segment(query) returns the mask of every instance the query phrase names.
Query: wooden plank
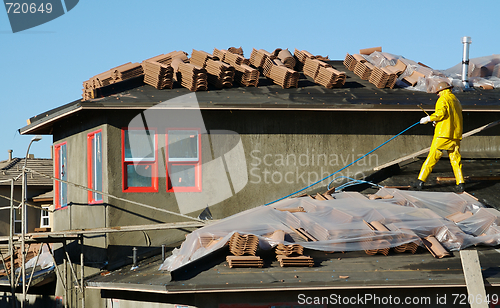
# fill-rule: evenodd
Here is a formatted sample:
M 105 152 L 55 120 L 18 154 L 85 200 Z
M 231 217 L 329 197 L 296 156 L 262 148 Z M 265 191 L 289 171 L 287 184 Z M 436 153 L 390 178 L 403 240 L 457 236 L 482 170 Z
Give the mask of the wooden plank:
M 468 294 L 470 299 L 469 303 L 471 308 L 487 308 L 488 304 L 486 301 L 486 295 L 483 278 L 477 251 L 475 250 L 461 250 L 460 253 L 461 260 L 465 278 Z
M 396 164 L 410 159 L 414 159 L 419 156 L 428 152 L 429 152 L 430 148 L 430 147 L 424 149 L 397 159 L 385 164 L 378 166 L 373 169 L 374 171 L 378 171 L 385 168 Z M 466 138 L 470 136 L 478 133 L 487 129 L 495 126 L 499 124 L 500 124 L 500 120 L 498 120 L 488 124 L 475 129 L 466 133 L 462 135 L 462 138 Z

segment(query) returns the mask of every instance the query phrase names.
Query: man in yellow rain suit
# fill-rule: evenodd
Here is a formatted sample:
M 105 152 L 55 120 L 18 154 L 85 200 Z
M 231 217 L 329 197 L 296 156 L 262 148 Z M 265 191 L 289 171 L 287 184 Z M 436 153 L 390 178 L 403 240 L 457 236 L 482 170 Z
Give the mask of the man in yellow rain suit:
M 421 190 L 433 168 L 442 156 L 443 152 L 447 150 L 456 180 L 456 192 L 460 193 L 464 191 L 464 178 L 462 172 L 461 156 L 459 151 L 463 128 L 462 108 L 460 102 L 451 91 L 452 86 L 445 82 L 439 82 L 436 92 L 439 97 L 436 103 L 435 112 L 429 116 L 424 117 L 420 120 L 420 124 L 425 124 L 431 122 L 435 122 L 435 130 L 433 139 L 429 153 L 421 168 L 418 178 L 418 182 L 413 185 L 416 190 Z

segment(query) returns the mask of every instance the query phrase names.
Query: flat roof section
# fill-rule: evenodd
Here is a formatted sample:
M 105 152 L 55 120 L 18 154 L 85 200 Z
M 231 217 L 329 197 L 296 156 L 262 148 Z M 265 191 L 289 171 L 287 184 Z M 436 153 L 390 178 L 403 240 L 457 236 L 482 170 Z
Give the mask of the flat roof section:
M 315 263 L 314 267 L 280 267 L 273 250 L 267 251 L 258 250 L 257 255 L 261 255 L 264 262 L 264 268 L 230 268 L 224 258 L 230 253 L 227 247 L 172 272 L 157 270 L 162 263 L 159 256 L 141 261 L 137 269 L 132 272 L 130 265 L 113 272 L 104 272 L 87 280 L 88 287 L 108 290 L 139 291 L 171 294 L 221 292 L 240 292 L 294 290 L 402 288 L 455 287 L 466 287 L 459 251 L 453 251 L 451 256 L 440 259 L 434 257 L 424 248 L 420 247 L 414 255 L 410 252 L 397 253 L 391 250 L 388 256 L 380 254 L 370 256 L 363 251 L 331 253 L 304 249 L 304 254 L 314 258 Z M 415 180 L 423 160 L 417 159 L 399 167 L 381 171 L 372 176 L 381 185 L 394 186 L 405 186 Z M 500 209 L 500 180 L 471 180 L 466 183 L 466 191 L 487 206 Z M 500 251 L 494 247 L 478 246 L 470 249 L 477 249 L 485 284 L 491 286 L 500 286 L 500 270 L 498 266 Z M 463 175 L 473 177 L 499 176 L 500 172 L 500 161 L 485 159 L 483 160 L 463 160 Z M 451 192 L 456 184 L 447 182 L 437 183 L 437 177 L 449 177 L 453 175 L 448 159 L 442 158 L 435 167 L 428 182 L 427 191 Z M 376 189 L 363 189 L 363 193 L 374 193 Z

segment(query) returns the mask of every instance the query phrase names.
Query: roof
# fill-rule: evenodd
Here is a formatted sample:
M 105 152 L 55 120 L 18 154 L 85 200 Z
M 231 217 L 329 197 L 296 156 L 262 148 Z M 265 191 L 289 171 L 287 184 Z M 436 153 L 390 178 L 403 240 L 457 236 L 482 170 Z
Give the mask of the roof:
M 47 192 L 46 192 L 32 198 L 33 202 L 52 202 L 54 197 L 54 191 L 52 190 Z
M 390 252 L 387 257 L 379 254 L 371 256 L 362 251 L 340 252 L 331 253 L 323 251 L 305 250 L 304 254 L 314 258 L 316 264 L 312 267 L 280 267 L 272 252 L 258 251 L 266 263 L 263 268 L 229 268 L 224 256 L 229 255 L 229 248 L 216 251 L 172 272 L 157 270 L 162 263 L 159 256 L 142 261 L 136 270 L 130 270 L 130 265 L 113 272 L 104 272 L 89 279 L 86 284 L 91 288 L 114 290 L 164 293 L 168 294 L 185 293 L 274 291 L 283 290 L 320 290 L 353 288 L 354 289 L 432 287 L 439 286 L 464 287 L 465 281 L 460 256 L 455 250 L 450 257 L 436 259 L 423 248 L 419 248 L 415 254 Z M 466 180 L 466 191 L 487 206 L 500 209 L 500 182 L 497 177 L 500 173 L 500 162 L 496 160 L 463 160 L 463 172 L 468 178 L 489 176 L 492 180 Z M 381 185 L 404 186 L 415 180 L 423 159 L 418 159 L 404 164 L 379 171 L 370 177 Z M 498 272 L 498 251 L 490 247 L 478 246 L 470 249 L 478 250 L 483 276 L 487 285 L 500 286 L 500 276 Z M 448 177 L 453 175 L 449 162 L 443 157 L 436 166 L 427 183 L 426 191 L 451 192 L 454 188 L 454 183 L 437 183 L 437 177 Z M 360 189 L 367 194 L 373 193 L 374 189 L 357 186 L 351 189 Z
M 303 253 L 313 257 L 315 261 L 314 267 L 280 267 L 278 261 L 272 261 L 272 256 L 263 256 L 267 260 L 263 268 L 228 268 L 224 254 L 213 255 L 178 273 L 161 272 L 157 270 L 161 262 L 158 256 L 139 263 L 138 269 L 132 271 L 130 265 L 113 272 L 105 272 L 86 281 L 87 287 L 112 290 L 150 292 L 172 294 L 186 293 L 245 292 L 299 290 L 368 289 L 383 288 L 448 287 L 466 286 L 459 252 L 450 257 L 437 260 L 421 248 L 415 254 L 407 253 L 370 256 L 363 252 L 329 253 L 308 250 Z M 498 263 L 498 252 L 493 249 L 478 247 L 480 261 L 486 283 L 492 286 L 500 286 L 500 276 L 497 271 Z
M 155 107 L 161 103 L 185 94 L 195 94 L 201 110 L 284 110 L 347 111 L 421 111 L 417 105 L 423 105 L 425 109 L 432 110 L 437 98 L 435 94 L 407 90 L 400 88 L 386 88 L 380 89 L 345 68 L 342 61 L 327 61 L 334 69 L 346 71 L 346 81 L 343 87 L 329 89 L 315 83 L 310 77 L 300 74 L 297 88 L 290 88 L 284 89 L 261 75 L 258 87 L 246 87 L 236 86 L 220 90 L 209 87 L 207 91 L 191 92 L 186 88 L 177 85 L 172 89 L 159 90 L 143 83 L 143 77 L 133 78 L 101 88 L 109 96 L 84 101 L 80 99 L 30 118 L 27 126 L 20 128 L 20 134 L 51 134 L 51 129 L 54 123 L 83 110 L 104 110 L 133 109 L 142 110 Z M 461 92 L 457 93 L 465 112 L 481 111 L 500 112 L 500 89 L 486 90 L 479 88 L 473 91 Z M 171 109 L 182 109 L 186 107 L 165 103 L 156 108 Z
M 0 181 L 11 180 L 9 179 L 15 178 L 22 173 L 22 169 L 25 162 L 25 158 L 14 158 L 10 161 L 6 160 L 0 162 Z M 48 175 L 53 175 L 53 160 L 44 158 L 28 158 L 26 163 L 26 167 L 33 169 L 41 173 Z M 32 173 L 27 173 L 27 184 L 35 186 L 52 186 L 53 184 L 52 179 L 45 177 Z M 0 182 L 0 185 L 10 185 L 10 182 Z M 14 182 L 14 185 L 21 185 L 21 181 L 19 180 Z

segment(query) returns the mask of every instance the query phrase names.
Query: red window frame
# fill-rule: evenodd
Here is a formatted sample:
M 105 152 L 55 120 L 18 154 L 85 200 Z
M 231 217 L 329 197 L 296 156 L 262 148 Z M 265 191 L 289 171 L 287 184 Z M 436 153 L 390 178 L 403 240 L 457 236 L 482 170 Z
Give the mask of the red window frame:
M 60 154 L 59 152 L 61 147 L 65 145 L 66 147 L 66 163 L 67 161 L 67 142 L 64 142 L 54 145 L 53 149 L 54 153 L 54 177 L 58 179 L 59 179 L 60 171 L 59 167 L 60 159 Z M 56 180 L 55 179 L 54 196 L 54 201 L 55 209 L 62 209 L 66 208 L 68 204 L 62 205 L 61 206 L 60 200 L 60 196 L 59 196 L 61 188 L 61 182 Z M 66 187 L 66 194 L 67 192 L 67 185 Z
M 121 141 L 122 155 L 121 159 L 122 165 L 122 191 L 127 193 L 142 192 L 158 192 L 158 136 L 156 128 L 149 128 L 147 129 L 155 132 L 155 147 L 154 152 L 155 156 L 154 160 L 150 161 L 125 161 L 125 131 L 130 130 L 147 130 L 142 128 L 128 128 L 122 128 L 121 132 L 121 136 L 122 142 Z M 146 187 L 136 187 L 127 185 L 127 165 L 147 165 L 152 168 L 151 175 L 151 185 Z
M 95 134 L 101 133 L 101 157 L 102 155 L 102 129 L 87 134 L 87 170 L 88 188 L 95 189 L 93 182 L 94 177 L 93 170 L 93 160 L 92 143 L 95 138 Z M 94 200 L 94 193 L 88 190 L 88 204 L 98 204 L 103 203 L 103 197 L 101 194 L 101 200 Z M 100 182 L 103 183 L 102 177 Z M 101 173 L 101 178 L 103 175 Z
M 201 147 L 201 128 L 167 128 L 165 134 L 165 145 L 166 179 L 167 184 L 166 189 L 167 192 L 202 192 L 202 181 L 201 174 L 202 176 L 201 165 L 202 154 Z M 169 131 L 177 131 L 179 130 L 193 130 L 198 132 L 198 159 L 191 161 L 169 161 L 169 157 L 168 140 Z M 180 186 L 172 186 L 169 171 L 172 165 L 177 166 L 194 166 L 195 170 L 195 186 L 188 186 L 184 187 Z

